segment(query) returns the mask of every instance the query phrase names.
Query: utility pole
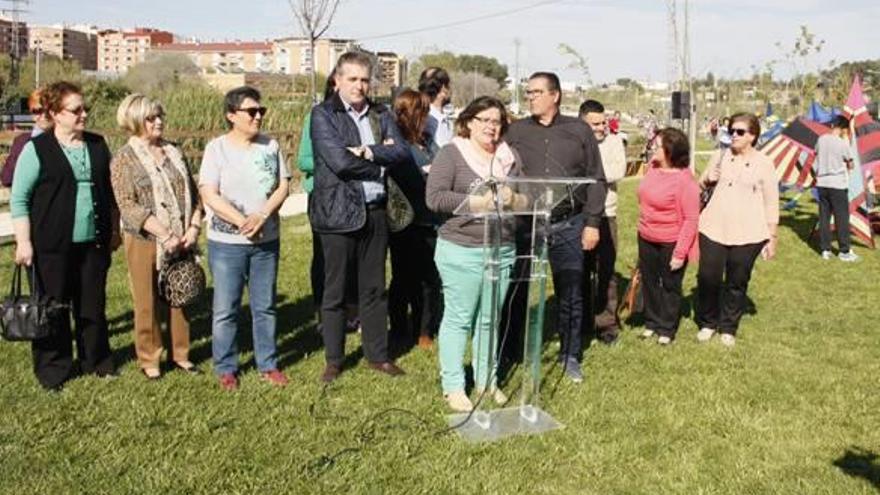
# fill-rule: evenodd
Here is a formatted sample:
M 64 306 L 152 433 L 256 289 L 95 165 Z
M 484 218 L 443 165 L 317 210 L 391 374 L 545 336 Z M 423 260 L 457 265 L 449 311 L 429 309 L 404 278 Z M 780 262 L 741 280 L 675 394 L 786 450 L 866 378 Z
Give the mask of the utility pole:
M 474 67 L 472 75 L 473 79 L 473 96 L 472 101 L 476 99 L 477 95 L 477 72 L 476 67 Z
M 514 38 L 515 52 L 514 86 L 515 96 L 515 110 L 517 114 L 519 113 L 521 108 L 520 93 L 520 52 L 521 40 L 518 38 Z
M 684 23 L 683 64 L 685 78 L 689 95 L 688 132 L 690 148 L 690 152 L 689 161 L 691 169 L 695 170 L 695 155 L 697 128 L 697 107 L 696 103 L 697 99 L 694 91 L 693 76 L 691 72 L 691 62 L 690 25 L 690 13 L 689 8 L 690 0 L 684 0 Z
M 35 40 L 35 84 L 36 88 L 40 88 L 40 75 L 41 53 L 41 40 Z

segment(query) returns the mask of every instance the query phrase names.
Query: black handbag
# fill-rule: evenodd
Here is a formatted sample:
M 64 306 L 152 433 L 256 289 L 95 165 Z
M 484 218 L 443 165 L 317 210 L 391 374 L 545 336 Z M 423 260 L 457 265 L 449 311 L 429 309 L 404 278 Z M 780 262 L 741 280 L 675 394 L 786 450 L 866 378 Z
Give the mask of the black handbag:
M 714 192 L 717 182 L 705 186 L 701 191 L 700 196 L 700 211 L 704 210 L 710 201 Z
M 65 315 L 64 311 L 68 305 L 58 303 L 51 298 L 42 295 L 34 263 L 31 264 L 30 295 L 22 295 L 21 288 L 22 266 L 16 265 L 12 281 L 12 285 L 9 296 L 2 302 L 2 315 L 0 315 L 0 323 L 3 338 L 9 341 L 29 341 L 43 339 L 52 335 L 58 318 Z

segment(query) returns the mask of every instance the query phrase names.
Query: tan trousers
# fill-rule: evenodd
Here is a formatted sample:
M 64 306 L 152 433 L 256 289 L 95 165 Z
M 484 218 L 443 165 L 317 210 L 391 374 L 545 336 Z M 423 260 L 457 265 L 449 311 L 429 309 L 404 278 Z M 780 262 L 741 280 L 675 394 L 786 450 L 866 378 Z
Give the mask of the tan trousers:
M 163 350 L 162 336 L 160 330 L 160 316 L 169 323 L 171 341 L 171 359 L 176 362 L 188 361 L 190 342 L 190 332 L 189 321 L 182 308 L 171 308 L 159 298 L 157 291 L 156 243 L 139 239 L 130 235 L 125 235 L 124 244 L 129 272 L 134 309 L 134 341 L 138 363 L 141 368 L 158 368 Z

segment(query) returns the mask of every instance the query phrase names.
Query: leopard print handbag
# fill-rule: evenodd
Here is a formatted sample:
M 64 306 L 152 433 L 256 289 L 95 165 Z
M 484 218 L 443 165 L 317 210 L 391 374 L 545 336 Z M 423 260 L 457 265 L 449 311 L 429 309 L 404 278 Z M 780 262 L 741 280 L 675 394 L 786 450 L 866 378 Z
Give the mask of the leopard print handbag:
M 190 252 L 176 257 L 166 259 L 158 277 L 158 288 L 160 296 L 172 307 L 185 307 L 191 305 L 205 292 L 206 284 L 206 278 L 205 273 L 194 253 Z

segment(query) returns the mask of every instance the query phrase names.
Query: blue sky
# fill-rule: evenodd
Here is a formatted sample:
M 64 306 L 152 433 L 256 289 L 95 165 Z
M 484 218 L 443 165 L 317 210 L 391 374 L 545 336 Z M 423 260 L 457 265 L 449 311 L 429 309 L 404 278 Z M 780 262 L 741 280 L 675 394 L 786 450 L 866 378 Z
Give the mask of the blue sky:
M 610 81 L 620 77 L 655 80 L 666 80 L 668 55 L 665 0 L 562 0 L 555 3 L 483 21 L 402 36 L 364 40 L 364 47 L 375 50 L 390 50 L 410 56 L 439 49 L 495 56 L 514 70 L 514 38 L 522 39 L 520 71 L 523 75 L 535 70 L 558 70 L 565 79 L 576 80 L 578 72 L 566 69 L 570 59 L 558 53 L 558 44 L 567 43 L 588 58 L 594 81 Z M 752 72 L 751 67 L 782 56 L 773 43 L 792 44 L 802 23 L 826 42 L 823 51 L 808 64 L 813 68 L 826 66 L 829 60 L 847 61 L 880 57 L 880 0 L 691 0 L 692 69 L 699 76 L 711 71 L 720 76 L 746 77 Z M 298 34 L 286 0 L 32 0 L 25 18 L 34 23 L 87 23 L 105 27 L 147 26 L 164 28 L 185 36 L 196 36 L 206 40 L 261 39 Z M 462 20 L 535 4 L 540 0 L 343 0 L 329 36 L 359 39 Z M 789 71 L 785 64 L 778 66 L 781 73 Z

